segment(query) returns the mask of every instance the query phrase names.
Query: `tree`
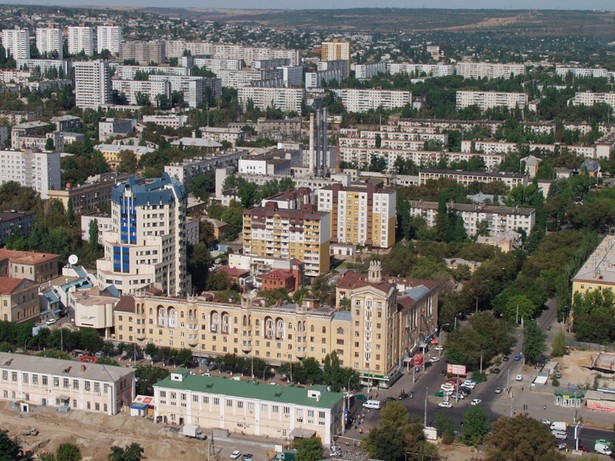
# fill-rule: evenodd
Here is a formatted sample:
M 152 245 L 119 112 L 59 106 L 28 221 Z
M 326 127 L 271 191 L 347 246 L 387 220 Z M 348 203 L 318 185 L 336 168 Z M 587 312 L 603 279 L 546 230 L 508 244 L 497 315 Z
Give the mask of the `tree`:
M 297 457 L 298 461 L 317 461 L 323 459 L 323 446 L 320 439 L 317 437 L 310 437 L 312 438 L 300 439 L 295 439 L 294 444 L 293 442 L 294 447 L 297 451 Z
M 554 357 L 561 357 L 567 354 L 567 346 L 565 334 L 563 327 L 554 336 L 552 342 L 552 351 L 551 355 Z
M 137 394 L 148 395 L 153 395 L 153 385 L 157 382 L 169 376 L 170 372 L 165 368 L 147 365 L 145 366 L 137 366 L 135 373 L 137 381 Z
M 79 461 L 82 459 L 81 454 L 79 449 L 76 445 L 69 443 L 63 443 L 58 446 L 55 452 L 55 459 L 58 461 Z
M 553 436 L 550 432 L 549 427 L 530 417 L 524 415 L 520 415 L 513 418 L 500 418 L 494 423 L 492 432 L 486 439 L 489 454 L 488 461 L 565 461 L 565 456 L 556 451 L 556 447 Z
M 525 322 L 524 333 L 523 353 L 527 364 L 534 364 L 542 358 L 546 348 L 545 339 L 546 341 L 546 335 L 540 328 L 535 320 L 529 320 Z
M 442 439 L 443 443 L 448 444 L 452 443 L 455 432 L 455 424 L 454 420 L 450 417 L 442 414 L 438 414 L 434 420 L 434 426 L 437 430 L 438 434 Z
M 477 446 L 482 443 L 484 438 L 489 432 L 490 426 L 485 410 L 480 406 L 472 406 L 464 413 L 463 430 L 463 439 L 465 443 L 471 446 Z
M 50 151 L 56 150 L 55 149 L 55 147 L 53 138 L 47 138 L 45 145 L 45 150 Z
M 0 461 L 16 461 L 30 459 L 30 457 L 24 454 L 18 440 L 16 439 L 11 439 L 8 434 L 8 431 L 0 430 Z
M 144 450 L 138 443 L 132 443 L 125 448 L 116 447 L 116 446 L 111 447 L 111 451 L 108 457 L 109 461 L 141 461 Z
M 88 235 L 89 239 L 88 244 L 88 256 L 92 261 L 100 257 L 100 245 L 98 241 L 99 237 L 98 222 L 96 218 L 90 221 L 88 228 Z
M 117 167 L 117 172 L 124 173 L 135 173 L 137 168 L 137 160 L 136 156 L 134 152 L 126 149 L 127 150 L 120 150 L 119 155 L 119 163 Z
M 212 263 L 212 259 L 208 249 L 203 243 L 198 243 L 192 247 L 188 246 L 188 261 L 187 268 L 192 277 L 192 282 L 195 290 L 199 292 L 205 289 L 209 273 L 209 269 Z

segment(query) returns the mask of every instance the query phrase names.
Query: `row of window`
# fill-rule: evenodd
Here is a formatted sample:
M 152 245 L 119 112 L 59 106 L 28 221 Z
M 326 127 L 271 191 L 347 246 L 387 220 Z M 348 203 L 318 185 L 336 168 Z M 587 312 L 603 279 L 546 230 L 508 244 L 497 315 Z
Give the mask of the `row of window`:
M 80 390 L 80 382 L 84 383 L 82 388 L 86 391 L 90 391 L 93 389 L 94 392 L 100 393 L 101 389 L 101 383 L 96 381 L 92 382 L 87 380 L 81 381 L 77 379 L 61 378 L 57 376 L 39 375 L 39 374 L 23 372 L 22 375 L 22 383 L 25 384 L 39 385 L 46 386 L 51 382 L 54 387 L 61 387 L 67 389 Z M 19 372 L 13 370 L 10 374 L 10 382 L 17 382 Z M 2 381 L 9 381 L 9 370 L 2 370 Z M 106 395 L 109 392 L 110 384 L 104 384 L 103 390 Z

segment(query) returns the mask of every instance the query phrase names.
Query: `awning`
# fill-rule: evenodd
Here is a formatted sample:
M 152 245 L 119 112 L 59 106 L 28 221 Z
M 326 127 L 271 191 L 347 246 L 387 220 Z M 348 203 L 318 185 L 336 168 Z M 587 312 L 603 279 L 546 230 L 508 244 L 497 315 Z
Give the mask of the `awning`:
M 70 397 L 66 395 L 62 395 L 58 396 L 59 399 L 63 401 L 66 401 L 70 400 Z
M 294 438 L 311 438 L 315 436 L 316 435 L 316 431 L 314 430 L 298 428 L 296 428 L 291 431 L 290 436 Z
M 150 406 L 146 403 L 135 403 L 137 402 L 130 404 L 130 408 L 143 411 L 148 409 L 149 407 Z

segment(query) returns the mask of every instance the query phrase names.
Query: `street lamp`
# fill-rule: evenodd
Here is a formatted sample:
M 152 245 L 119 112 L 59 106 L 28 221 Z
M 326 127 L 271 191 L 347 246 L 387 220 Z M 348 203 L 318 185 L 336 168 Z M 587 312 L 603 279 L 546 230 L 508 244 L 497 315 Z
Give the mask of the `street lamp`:
M 428 387 L 426 387 L 425 397 L 424 404 L 424 427 L 428 426 L 427 425 L 427 403 L 428 391 Z

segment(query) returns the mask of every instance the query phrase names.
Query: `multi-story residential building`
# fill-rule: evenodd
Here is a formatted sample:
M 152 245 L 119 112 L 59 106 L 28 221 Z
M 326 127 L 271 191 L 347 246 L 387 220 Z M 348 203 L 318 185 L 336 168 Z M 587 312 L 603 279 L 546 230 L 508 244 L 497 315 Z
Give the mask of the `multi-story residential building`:
M 50 151 L 61 152 L 64 148 L 64 141 L 62 133 L 58 132 L 48 132 L 44 131 L 50 126 L 45 123 L 45 129 L 39 131 L 35 130 L 28 130 L 23 128 L 24 124 L 21 125 L 16 125 L 11 131 L 11 147 L 15 150 L 23 150 L 30 149 L 34 151 Z M 51 145 L 49 144 L 49 140 L 51 140 Z M 37 122 L 30 122 L 33 124 Z
M 111 24 L 107 25 L 101 25 L 97 26 L 97 51 L 99 54 L 105 49 L 115 55 L 119 55 L 122 41 L 122 31 L 120 26 L 115 26 Z
M 317 212 L 314 206 L 310 205 L 305 206 L 300 210 L 279 209 L 276 203 L 268 203 L 263 207 L 243 211 L 243 252 L 245 256 L 264 257 L 289 260 L 295 258 L 305 263 L 305 276 L 314 277 L 330 271 L 330 259 L 329 252 L 331 236 L 330 213 Z
M 131 174 L 110 172 L 94 176 L 87 179 L 84 184 L 80 185 L 67 184 L 65 189 L 61 190 L 53 190 L 48 192 L 49 198 L 59 200 L 63 205 L 65 210 L 68 210 L 70 200 L 73 211 L 77 216 L 86 212 L 99 211 L 104 209 L 109 205 L 111 198 L 111 192 L 113 188 L 117 183 L 125 180 L 132 176 Z
M 615 109 L 615 92 L 602 93 L 598 93 L 587 91 L 583 92 L 577 92 L 574 97 L 569 101 L 573 106 L 577 106 L 581 105 L 590 106 L 597 104 L 605 104 L 610 106 Z
M 35 221 L 36 215 L 33 211 L 17 211 L 13 210 L 11 211 L 0 211 L 0 245 L 4 244 L 8 238 L 15 234 L 19 234 L 26 237 L 29 235 Z
M 525 187 L 528 185 L 529 179 L 528 175 L 524 174 L 510 173 L 497 173 L 477 172 L 459 171 L 430 169 L 424 169 L 419 172 L 419 184 L 423 185 L 430 180 L 437 180 L 443 178 L 451 179 L 465 186 L 467 186 L 475 182 L 480 182 L 487 183 L 501 181 L 509 188 L 521 185 Z
M 371 109 L 376 109 L 380 107 L 386 109 L 400 108 L 412 102 L 412 94 L 408 91 L 395 91 L 371 89 L 338 89 L 332 91 L 341 99 L 343 104 L 347 111 L 352 112 L 366 112 Z
M 316 192 L 318 210 L 330 213 L 331 217 L 331 242 L 333 246 L 338 243 L 365 246 L 369 248 L 390 248 L 395 242 L 396 212 L 396 190 L 384 190 L 381 184 L 357 184 L 345 188 L 340 184 L 335 184 L 321 189 Z
M 14 149 L 18 149 L 21 145 L 20 138 L 27 137 L 44 134 L 49 131 L 50 125 L 47 123 L 39 121 L 32 121 L 16 124 L 11 129 L 11 147 Z
M 81 121 L 80 117 L 69 115 L 65 115 L 61 116 L 57 116 L 51 118 L 50 122 L 55 125 L 57 131 L 61 132 L 62 131 L 68 131 L 82 127 L 81 126 Z
M 137 123 L 136 119 L 105 118 L 99 122 L 99 140 L 103 141 L 110 136 L 133 134 L 136 128 Z
M 350 67 L 352 60 L 352 43 L 349 41 L 341 41 L 334 39 L 333 41 L 323 42 L 321 48 L 321 61 L 329 61 L 342 60 L 347 61 L 348 71 L 350 71 Z
M 264 110 L 271 107 L 287 112 L 296 112 L 300 114 L 302 111 L 302 106 L 305 94 L 304 90 L 299 88 L 276 88 L 254 87 L 243 87 L 238 89 L 238 96 L 239 102 L 245 109 L 251 99 L 254 106 Z
M 461 143 L 461 151 L 465 153 L 474 152 L 482 152 L 490 154 L 505 154 L 513 152 L 518 152 L 520 146 L 526 147 L 533 151 L 538 151 L 554 153 L 558 153 L 566 150 L 569 152 L 588 158 L 596 158 L 597 150 L 595 145 L 590 146 L 566 145 L 558 143 L 554 144 L 546 144 L 524 143 L 520 144 L 511 142 L 499 141 L 463 140 Z
M 186 270 L 185 208 L 187 195 L 184 186 L 164 173 L 161 178 L 131 178 L 115 187 L 112 192 L 111 211 L 113 222 L 113 230 L 103 234 L 105 256 L 97 261 L 97 273 L 99 285 L 103 288 L 112 284 L 123 294 L 142 292 L 150 287 L 158 288 L 170 296 L 184 296 L 191 291 L 190 277 Z
M 211 91 L 213 97 L 221 95 L 221 88 L 222 84 L 221 79 L 215 78 L 209 78 L 194 76 L 162 75 L 150 75 L 148 80 L 158 82 L 169 82 L 171 92 L 177 91 L 183 94 L 184 100 L 191 108 L 195 108 L 204 103 L 207 99 L 207 90 Z
M 245 132 L 238 128 L 222 127 L 210 127 L 207 126 L 198 128 L 201 132 L 203 138 L 208 138 L 221 143 L 225 142 L 229 143 L 234 146 L 236 145 L 237 141 L 243 141 L 245 136 Z
M 143 124 L 152 123 L 156 125 L 169 127 L 177 129 L 185 126 L 188 121 L 188 115 L 179 115 L 173 114 L 171 115 L 144 115 L 142 119 Z
M 82 53 L 86 56 L 92 56 L 95 50 L 94 45 L 94 31 L 92 27 L 88 26 L 70 26 L 68 29 L 68 53 L 71 55 L 77 55 Z
M 72 68 L 71 61 L 66 59 L 16 59 L 16 65 L 18 69 L 26 68 L 35 70 L 41 74 L 43 74 L 51 69 L 56 69 L 60 78 L 69 76 Z
M 383 74 L 387 72 L 387 64 L 385 61 L 366 64 L 355 64 L 355 77 L 359 80 L 368 80 L 374 77 L 379 74 Z
M 32 280 L 21 278 L 16 278 L 0 276 L 0 320 L 7 322 L 23 322 L 34 319 L 37 319 L 40 313 L 40 307 L 38 295 L 39 285 Z
M 73 63 L 75 71 L 75 84 L 76 106 L 84 109 L 87 108 L 95 109 L 112 103 L 112 89 L 111 76 L 108 62 L 97 60 L 95 61 L 80 61 Z
M 435 77 L 442 77 L 454 75 L 455 71 L 455 65 L 439 64 L 424 64 L 402 63 L 392 63 L 390 62 L 386 64 L 388 72 L 392 75 L 403 73 L 412 76 L 420 77 L 424 75 Z
M 416 351 L 427 336 L 437 330 L 438 283 L 434 281 L 383 277 L 379 265 L 374 263 L 369 274 L 358 274 L 351 271 L 344 273 L 337 286 L 337 308 L 321 305 L 315 300 L 304 299 L 302 303 L 271 306 L 245 298 L 238 304 L 210 302 L 204 298 L 174 299 L 151 296 L 138 296 L 131 303 L 115 306 L 114 319 L 116 340 L 138 344 L 142 347 L 149 343 L 159 347 L 188 348 L 197 356 L 219 356 L 229 353 L 244 354 L 276 365 L 312 357 L 322 363 L 326 355 L 336 351 L 342 366 L 350 367 L 358 372 L 365 384 L 387 387 L 399 377 L 404 358 Z M 350 310 L 340 309 L 345 297 L 350 303 Z
M 120 94 L 124 94 L 131 105 L 144 104 L 139 98 L 145 96 L 150 103 L 156 104 L 157 100 L 157 97 L 163 96 L 170 100 L 171 94 L 171 84 L 167 81 L 151 81 L 129 80 L 114 80 L 112 82 L 112 89 Z
M 28 29 L 21 29 L 16 28 L 12 29 L 2 29 L 2 43 L 7 55 L 12 55 L 14 59 L 30 59 L 30 37 Z
M 244 150 L 237 150 L 239 151 L 220 152 L 210 156 L 204 157 L 195 157 L 179 162 L 169 164 L 165 166 L 165 171 L 171 177 L 186 185 L 194 178 L 224 165 L 235 165 L 240 159 L 248 157 L 250 151 Z
M 133 60 L 138 63 L 146 65 L 153 63 L 159 64 L 166 62 L 166 49 L 165 42 L 161 40 L 154 40 L 150 41 L 126 41 L 121 43 L 120 52 L 120 61 Z
M 187 369 L 177 369 L 168 377 L 154 385 L 155 412 L 154 417 L 167 424 L 195 424 L 204 427 L 213 427 L 247 435 L 288 440 L 316 435 L 326 447 L 334 443 L 334 436 L 341 434 L 343 430 L 344 412 L 344 394 L 328 391 L 326 386 L 303 388 L 288 386 L 266 386 L 256 382 L 234 381 L 223 378 L 193 375 Z
M 576 294 L 586 295 L 586 293 L 598 290 L 611 291 L 615 288 L 615 267 L 612 262 L 615 261 L 615 235 L 607 235 L 597 247 L 574 277 L 572 281 L 572 294 L 573 302 Z
M 0 110 L 0 117 L 5 118 L 9 126 L 17 124 L 25 123 L 34 121 L 36 117 L 36 113 L 32 111 L 14 111 Z
M 528 95 L 523 93 L 491 92 L 493 91 L 456 91 L 456 108 L 461 109 L 472 106 L 478 106 L 482 111 L 497 107 L 505 107 L 509 109 L 524 109 L 528 102 Z
M 493 79 L 500 78 L 509 79 L 517 75 L 524 75 L 526 72 L 526 68 L 524 64 L 506 63 L 469 62 L 460 62 L 456 64 L 456 73 L 466 78 L 480 79 L 481 78 Z
M 35 281 L 40 284 L 48 281 L 58 276 L 58 271 L 60 255 L 48 253 L 44 253 L 23 251 L 0 248 L 0 276 L 16 278 L 23 278 Z
M 49 191 L 61 188 L 61 178 L 60 151 L 55 151 L 35 152 L 30 149 L 26 149 L 22 151 L 4 150 L 0 151 L 0 184 L 11 181 L 15 181 L 25 187 L 29 187 L 38 192 L 43 199 L 47 199 Z
M 228 70 L 237 71 L 242 69 L 243 65 L 243 61 L 239 59 L 221 59 L 211 58 L 197 57 L 193 57 L 191 62 L 193 66 L 197 66 L 200 68 L 204 67 L 213 72 L 216 73 L 221 70 Z M 190 58 L 188 57 L 182 57 L 182 61 Z
M 607 69 L 599 68 L 585 68 L 562 66 L 556 66 L 556 74 L 561 77 L 565 77 L 571 73 L 574 77 L 587 78 L 609 78 L 609 72 Z
M 453 211 L 462 217 L 467 234 L 472 238 L 481 229 L 488 230 L 491 236 L 512 231 L 517 232 L 521 229 L 529 236 L 535 224 L 535 209 L 529 208 L 494 206 L 454 203 L 447 203 L 447 211 Z M 411 215 L 424 218 L 428 226 L 435 226 L 439 207 L 438 202 L 416 201 L 410 201 Z
M 135 370 L 130 368 L 79 362 L 35 356 L 0 352 L 0 370 L 2 377 L 0 384 L 2 391 L 0 398 L 11 401 L 22 401 L 44 407 L 65 407 L 70 409 L 103 413 L 109 415 L 115 415 L 131 404 L 135 396 Z
M 50 58 L 56 58 L 63 59 L 63 49 L 64 45 L 63 32 L 60 28 L 48 27 L 46 28 L 36 28 L 36 46 L 39 52 Z
M 113 225 L 112 219 L 110 215 L 104 214 L 95 213 L 90 215 L 81 215 L 81 237 L 83 241 L 89 242 L 89 228 L 92 222 L 96 221 L 96 225 L 98 230 L 98 243 L 102 245 L 103 243 L 103 236 L 104 232 L 108 232 L 112 231 Z
M 186 76 L 190 76 L 190 68 L 186 67 L 147 65 L 122 65 L 115 65 L 115 77 L 121 80 L 134 80 L 137 74 L 147 74 L 148 78 L 154 75 L 163 75 Z
M 255 61 L 272 60 L 287 60 L 291 66 L 296 66 L 301 64 L 301 50 L 297 49 L 278 49 L 267 47 L 253 47 L 229 44 L 205 42 L 187 42 L 180 40 L 166 41 L 168 58 L 173 57 L 182 58 L 186 49 L 190 52 L 192 56 L 210 56 L 214 59 L 230 61 L 244 61 L 246 65 L 252 67 Z M 202 66 L 195 61 L 196 65 Z

